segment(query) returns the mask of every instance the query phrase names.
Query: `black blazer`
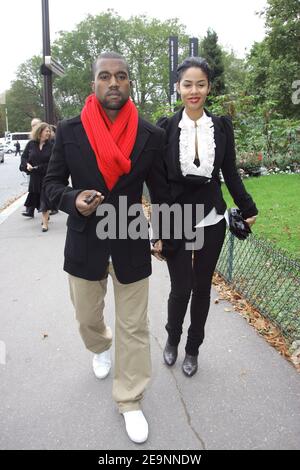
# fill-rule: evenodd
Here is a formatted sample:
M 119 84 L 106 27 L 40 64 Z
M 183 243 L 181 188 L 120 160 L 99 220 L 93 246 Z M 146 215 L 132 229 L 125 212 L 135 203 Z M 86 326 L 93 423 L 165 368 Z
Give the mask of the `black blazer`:
M 81 190 L 94 189 L 100 191 L 105 197 L 104 202 L 112 204 L 115 208 L 118 221 L 119 213 L 119 196 L 128 196 L 128 206 L 141 202 L 144 181 L 147 183 L 152 203 L 170 202 L 170 195 L 163 163 L 163 155 L 165 140 L 165 132 L 140 118 L 135 146 L 131 154 L 132 168 L 128 175 L 122 175 L 113 189 L 109 191 L 98 168 L 95 155 L 90 145 L 79 116 L 78 117 L 60 122 L 57 129 L 56 140 L 44 184 L 46 194 L 50 201 L 61 210 L 69 214 L 67 222 L 68 227 L 65 248 L 65 256 L 64 269 L 72 275 L 89 280 L 100 280 L 105 276 L 108 260 L 111 255 L 117 278 L 122 283 L 127 284 L 143 279 L 151 274 L 151 257 L 149 240 L 141 239 L 133 240 L 129 238 L 123 239 L 99 239 L 96 234 L 96 227 L 99 220 L 95 213 L 88 217 L 82 216 L 75 207 L 75 198 Z M 71 175 L 72 186 L 68 185 Z
M 21 162 L 19 167 L 20 171 L 26 172 L 30 176 L 28 192 L 41 193 L 42 189 L 43 179 L 46 174 L 51 155 L 53 143 L 48 140 L 43 146 L 41 151 L 39 147 L 39 142 L 31 140 L 27 144 L 21 157 Z M 33 167 L 33 169 L 30 173 L 27 169 L 27 163 L 30 163 Z
M 214 206 L 219 214 L 224 214 L 226 208 L 226 204 L 223 198 L 219 176 L 219 171 L 222 170 L 225 182 L 233 198 L 236 205 L 240 208 L 245 219 L 258 213 L 256 206 L 250 195 L 247 193 L 236 167 L 236 159 L 233 127 L 230 117 L 219 117 L 212 115 L 205 109 L 206 114 L 212 118 L 214 126 L 214 135 L 216 147 L 215 152 L 214 168 L 211 179 L 200 177 L 184 177 L 181 172 L 179 157 L 179 147 L 180 129 L 178 125 L 182 117 L 183 108 L 170 118 L 161 118 L 156 125 L 166 129 L 167 139 L 164 159 L 173 200 L 184 203 L 193 203 L 204 204 L 204 215 L 205 217 Z

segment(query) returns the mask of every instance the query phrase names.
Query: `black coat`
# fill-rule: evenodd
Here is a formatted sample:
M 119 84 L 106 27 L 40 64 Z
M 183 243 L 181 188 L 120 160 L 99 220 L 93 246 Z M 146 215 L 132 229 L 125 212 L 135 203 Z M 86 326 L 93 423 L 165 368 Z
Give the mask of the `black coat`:
M 115 207 L 118 221 L 119 213 L 119 196 L 128 196 L 128 206 L 141 202 L 144 182 L 146 182 L 153 203 L 170 202 L 170 196 L 163 164 L 163 155 L 165 135 L 164 131 L 139 118 L 138 131 L 135 145 L 131 155 L 132 168 L 130 174 L 121 176 L 113 189 L 109 191 L 97 165 L 96 157 L 91 147 L 79 117 L 59 122 L 56 135 L 56 140 L 45 181 L 45 192 L 51 202 L 69 215 L 67 223 L 68 227 L 65 248 L 65 258 L 64 269 L 72 275 L 89 280 L 97 280 L 102 279 L 106 272 L 109 256 L 111 255 L 117 278 L 122 283 L 127 284 L 143 279 L 151 274 L 151 257 L 149 240 L 143 239 L 99 239 L 96 235 L 96 226 L 100 219 L 94 214 L 88 217 L 82 216 L 75 207 L 75 198 L 81 190 L 94 189 L 100 191 L 105 197 L 104 202 L 111 204 Z M 67 185 L 71 175 L 72 187 Z
M 221 169 L 226 184 L 231 195 L 236 205 L 241 209 L 244 219 L 256 215 L 258 211 L 253 200 L 246 190 L 236 167 L 236 159 L 233 127 L 230 117 L 218 117 L 211 114 L 205 110 L 206 114 L 212 118 L 214 126 L 214 136 L 216 145 L 214 167 L 212 178 L 208 180 L 203 177 L 184 177 L 181 172 L 179 157 L 179 147 L 180 129 L 178 125 L 181 120 L 183 109 L 182 109 L 170 118 L 163 118 L 158 121 L 158 125 L 166 130 L 167 137 L 165 153 L 165 165 L 167 169 L 168 178 L 173 199 L 181 203 L 191 203 L 204 204 L 204 215 L 205 217 L 214 206 L 219 214 L 224 214 L 226 208 L 226 204 L 223 198 L 219 176 L 219 172 Z
M 29 187 L 28 190 L 31 193 L 36 193 L 41 194 L 42 190 L 43 180 L 46 174 L 52 151 L 53 145 L 51 142 L 46 142 L 43 146 L 41 151 L 39 147 L 39 142 L 31 140 L 27 144 L 21 157 L 20 171 L 23 171 L 30 175 Z M 29 172 L 27 169 L 27 163 L 29 163 L 34 167 L 32 171 Z

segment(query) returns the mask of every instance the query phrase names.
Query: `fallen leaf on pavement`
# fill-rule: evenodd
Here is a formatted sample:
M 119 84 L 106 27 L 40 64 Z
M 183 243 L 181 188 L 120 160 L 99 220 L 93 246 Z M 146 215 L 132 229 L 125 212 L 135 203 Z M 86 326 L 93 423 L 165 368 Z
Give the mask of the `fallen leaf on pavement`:
M 261 335 L 263 336 L 266 341 L 278 351 L 281 355 L 292 363 L 299 373 L 300 371 L 300 349 L 296 348 L 297 350 L 290 351 L 290 346 L 287 341 L 283 336 L 280 330 L 270 321 L 266 318 L 244 298 L 243 298 L 241 294 L 232 289 L 219 274 L 215 273 L 213 279 L 213 284 L 218 292 L 218 300 L 225 300 L 229 302 L 233 305 L 234 309 L 225 308 L 224 310 L 230 312 L 236 312 L 244 317 L 249 324 Z M 257 302 L 260 299 L 256 299 Z

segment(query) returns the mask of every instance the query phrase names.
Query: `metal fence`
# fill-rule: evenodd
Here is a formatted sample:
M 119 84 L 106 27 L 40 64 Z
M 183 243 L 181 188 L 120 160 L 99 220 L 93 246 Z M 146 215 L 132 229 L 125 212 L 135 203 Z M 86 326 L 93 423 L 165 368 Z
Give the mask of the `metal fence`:
M 300 263 L 276 248 L 269 242 L 251 234 L 245 242 L 239 240 L 227 231 L 225 242 L 217 266 L 216 271 L 253 305 L 260 313 L 276 325 L 289 342 L 300 340 Z

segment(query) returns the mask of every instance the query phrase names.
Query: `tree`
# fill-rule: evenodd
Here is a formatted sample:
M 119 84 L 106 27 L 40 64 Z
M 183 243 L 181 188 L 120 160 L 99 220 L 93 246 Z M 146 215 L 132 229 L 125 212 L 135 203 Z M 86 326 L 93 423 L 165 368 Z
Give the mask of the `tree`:
M 268 43 L 265 38 L 263 41 L 259 43 L 257 42 L 253 45 L 247 59 L 247 70 L 246 87 L 248 94 L 252 94 L 258 97 L 259 102 L 264 102 L 267 98 L 268 91 L 267 87 L 269 72 L 270 71 L 271 57 Z
M 241 92 L 245 92 L 245 87 L 246 77 L 247 73 L 245 60 L 236 57 L 233 51 L 228 52 L 224 50 L 222 52 L 224 69 L 225 94 L 236 94 Z
M 146 117 L 151 119 L 153 113 L 161 103 L 166 103 L 170 100 L 169 91 L 169 53 L 168 48 L 169 40 L 169 36 L 176 35 L 179 37 L 179 62 L 186 54 L 186 50 L 188 46 L 188 37 L 185 35 L 183 26 L 179 24 L 177 19 L 170 19 L 165 22 L 155 19 L 149 19 L 145 16 L 131 17 L 127 23 L 126 43 L 124 53 L 128 61 L 131 69 L 133 79 L 135 84 L 133 98 L 141 113 Z
M 92 71 L 92 65 L 101 51 L 115 51 L 125 56 L 129 64 L 131 76 L 134 82 L 132 97 L 142 115 L 150 119 L 163 103 L 167 103 L 169 99 L 168 46 L 168 39 L 170 35 L 178 35 L 180 60 L 187 55 L 188 41 L 184 26 L 176 19 L 170 19 L 163 22 L 156 19 L 149 19 L 145 16 L 136 16 L 124 21 L 113 9 L 95 16 L 88 15 L 86 19 L 77 25 L 73 31 L 67 32 L 61 31 L 58 38 L 52 45 L 52 54 L 65 68 L 65 75 L 61 77 L 53 76 L 53 89 L 56 116 L 60 118 L 73 116 L 80 113 L 86 98 L 91 93 Z M 39 71 L 43 59 L 39 57 L 34 57 L 19 67 L 16 80 L 9 91 L 8 96 L 10 121 L 14 129 L 27 128 L 33 116 L 43 117 L 42 94 L 43 81 Z
M 17 73 L 17 79 L 13 81 L 10 90 L 7 91 L 6 96 L 6 101 L 8 113 L 9 129 L 11 131 L 25 131 L 30 129 L 30 122 L 33 117 L 38 117 L 42 118 L 44 113 L 42 103 L 43 103 L 42 92 L 42 78 L 39 71 L 42 61 L 41 57 L 35 56 L 19 66 Z
M 200 55 L 207 60 L 212 70 L 212 88 L 211 95 L 216 96 L 224 94 L 225 90 L 224 69 L 223 57 L 222 50 L 218 43 L 218 37 L 216 32 L 211 29 L 208 29 L 207 34 L 201 42 L 200 47 Z
M 66 32 L 61 31 L 59 37 L 54 43 L 52 47 L 52 53 L 65 68 L 66 73 L 63 77 L 54 79 L 54 95 L 62 117 L 69 117 L 78 114 L 81 110 L 84 104 L 86 97 L 91 93 L 92 71 L 92 64 L 100 51 L 108 50 L 121 51 L 121 45 L 125 42 L 124 31 L 122 27 L 122 19 L 111 10 L 106 13 L 95 16 L 90 15 L 76 27 L 73 31 Z
M 248 83 L 249 94 L 254 93 L 260 96 L 261 101 L 268 100 L 274 102 L 274 111 L 284 116 L 298 118 L 300 117 L 300 105 L 293 104 L 292 99 L 293 90 L 292 86 L 295 81 L 300 79 L 300 66 L 299 61 L 300 39 L 300 4 L 299 0 L 268 0 L 266 9 L 259 14 L 265 15 L 265 22 L 267 34 L 264 40 L 260 43 L 254 45 L 250 53 L 248 61 L 249 72 Z
M 148 19 L 145 15 L 133 17 L 126 21 L 112 10 L 107 12 L 96 16 L 89 16 L 83 21 L 71 32 L 62 32 L 53 47 L 53 54 L 64 65 L 66 72 L 64 77 L 56 79 L 54 83 L 56 101 L 60 109 L 61 114 L 66 117 L 79 113 L 87 96 L 91 93 L 90 83 L 93 78 L 91 72 L 92 64 L 100 52 L 113 50 L 125 56 L 129 64 L 131 76 L 134 82 L 133 99 L 142 114 L 146 117 L 151 118 L 152 113 L 161 102 L 168 102 L 168 36 L 178 34 L 180 43 L 187 46 L 188 42 L 184 27 L 175 18 L 162 22 L 156 19 Z
M 283 115 L 300 117 L 300 105 L 297 106 L 293 104 L 291 99 L 292 93 L 292 83 L 300 78 L 300 65 L 299 61 L 300 39 L 300 4 L 299 0 L 268 0 L 268 6 L 266 10 L 266 19 L 267 37 L 270 54 L 272 60 L 270 64 L 268 79 L 267 83 L 269 100 L 271 99 L 278 102 L 278 109 Z

